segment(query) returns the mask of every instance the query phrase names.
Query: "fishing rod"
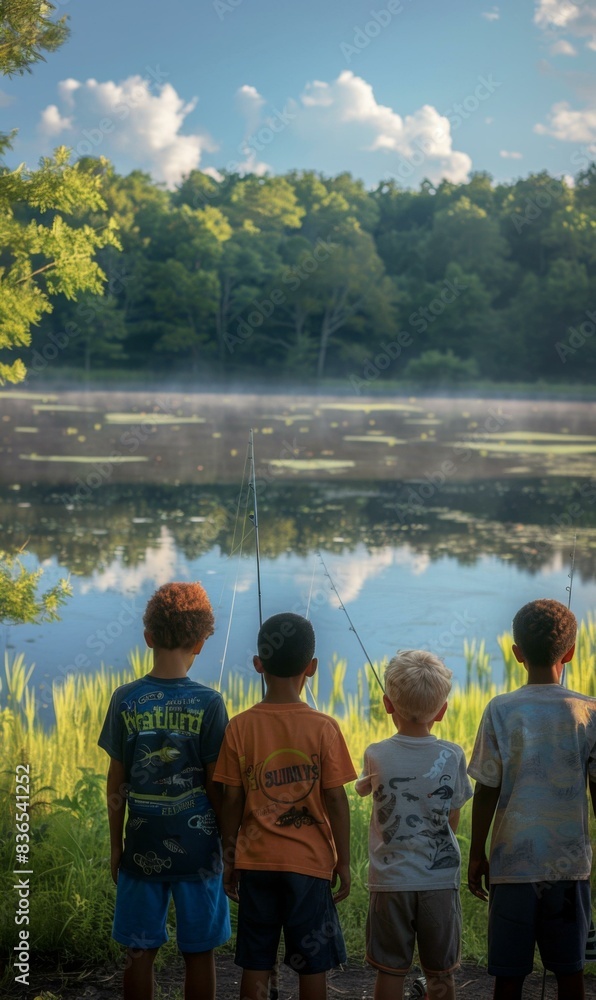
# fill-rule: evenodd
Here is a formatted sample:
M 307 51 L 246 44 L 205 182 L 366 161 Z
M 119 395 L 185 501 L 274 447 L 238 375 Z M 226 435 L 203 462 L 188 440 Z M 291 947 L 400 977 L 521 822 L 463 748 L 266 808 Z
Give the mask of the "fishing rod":
M 254 433 L 251 427 L 249 435 L 251 458 L 251 477 L 248 488 L 252 490 L 254 506 L 253 514 L 249 514 L 249 519 L 254 525 L 257 581 L 259 620 L 259 628 L 263 625 L 262 606 L 261 577 L 260 572 L 260 556 L 257 495 L 256 486 L 256 473 L 254 447 Z M 262 696 L 265 697 L 265 683 L 263 674 L 261 674 L 261 686 Z
M 574 536 L 573 550 L 570 554 L 570 570 L 568 574 L 569 583 L 565 588 L 568 595 L 567 608 L 570 611 L 571 603 L 576 554 L 577 540 L 577 532 Z M 546 979 L 547 971 L 544 967 L 543 974 L 542 983 L 541 1000 L 544 1000 L 546 989 Z M 588 942 L 594 939 L 595 933 L 593 919 L 590 926 Z M 563 669 L 561 675 L 560 684 L 565 687 L 565 678 L 566 664 L 563 664 Z
M 350 629 L 355 635 L 377 681 L 383 693 L 385 693 L 383 685 L 381 680 L 370 657 L 367 652 L 347 610 L 340 596 L 336 586 L 328 570 L 322 555 L 319 550 L 318 555 L 321 561 L 325 574 L 329 580 L 331 586 L 338 600 L 340 609 L 344 612 L 348 620 Z

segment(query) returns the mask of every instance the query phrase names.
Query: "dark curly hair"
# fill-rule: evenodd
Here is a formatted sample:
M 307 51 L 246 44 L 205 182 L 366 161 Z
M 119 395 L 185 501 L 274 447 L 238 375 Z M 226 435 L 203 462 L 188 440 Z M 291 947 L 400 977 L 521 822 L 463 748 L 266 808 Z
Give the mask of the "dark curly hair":
M 266 620 L 259 630 L 257 642 L 258 654 L 266 672 L 278 677 L 289 677 L 296 676 L 303 672 L 314 657 L 315 637 L 313 626 L 309 620 L 295 613 L 287 612 L 275 615 Z
M 189 649 L 212 634 L 214 630 L 214 617 L 210 601 L 205 590 L 200 583 L 183 582 L 173 582 L 161 586 L 149 600 L 143 618 L 144 627 L 150 634 L 157 648 L 172 649 L 178 648 Z
M 574 645 L 578 623 L 573 613 L 563 603 L 550 599 L 540 599 L 524 605 L 516 614 L 513 620 L 513 638 L 530 665 L 540 667 L 551 667 Z

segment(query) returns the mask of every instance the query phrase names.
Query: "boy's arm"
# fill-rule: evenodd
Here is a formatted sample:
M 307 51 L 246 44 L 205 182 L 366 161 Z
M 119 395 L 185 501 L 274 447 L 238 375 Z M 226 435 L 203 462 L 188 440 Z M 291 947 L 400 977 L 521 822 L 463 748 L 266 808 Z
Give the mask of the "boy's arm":
M 238 875 L 235 869 L 235 852 L 237 838 L 243 815 L 245 802 L 245 792 L 242 786 L 225 785 L 224 790 L 221 814 L 221 832 L 223 849 L 224 869 L 224 890 L 231 899 L 238 902 Z
M 473 894 L 484 901 L 488 899 L 489 866 L 486 854 L 486 842 L 491 823 L 493 819 L 500 795 L 501 786 L 487 786 L 477 781 L 473 801 L 472 824 L 472 831 L 468 873 L 468 887 Z M 482 880 L 484 876 L 485 888 L 482 887 Z
M 107 779 L 107 801 L 111 855 L 110 860 L 112 879 L 116 884 L 118 877 L 118 871 L 123 851 L 123 836 L 126 805 L 126 777 L 123 763 L 111 756 Z
M 204 770 L 204 781 L 206 794 L 215 813 L 218 827 L 221 831 L 222 817 L 223 791 L 223 785 L 219 782 L 213 781 L 213 777 L 216 767 L 216 760 L 205 765 Z
M 334 903 L 338 903 L 349 895 L 351 879 L 350 866 L 350 816 L 348 799 L 344 787 L 339 787 L 324 789 L 323 793 L 337 854 L 337 862 L 333 873 L 332 887 L 334 887 L 339 876 L 340 883 L 339 890 L 333 894 Z
M 449 813 L 448 823 L 454 834 L 457 832 L 458 827 L 460 819 L 460 814 L 461 810 L 459 809 L 451 809 Z

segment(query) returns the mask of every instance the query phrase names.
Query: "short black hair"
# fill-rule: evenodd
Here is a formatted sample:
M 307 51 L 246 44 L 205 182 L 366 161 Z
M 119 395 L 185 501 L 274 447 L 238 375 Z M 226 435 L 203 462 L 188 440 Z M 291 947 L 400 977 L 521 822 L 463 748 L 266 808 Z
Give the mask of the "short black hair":
M 259 657 L 266 672 L 278 677 L 288 677 L 297 676 L 305 670 L 314 657 L 315 645 L 315 636 L 313 626 L 309 620 L 295 613 L 283 612 L 272 616 L 263 623 L 258 633 L 257 646 Z
M 564 604 L 552 599 L 539 599 L 525 605 L 518 611 L 513 620 L 513 638 L 530 665 L 538 667 L 552 667 L 573 646 L 576 638 L 577 624 L 575 616 Z

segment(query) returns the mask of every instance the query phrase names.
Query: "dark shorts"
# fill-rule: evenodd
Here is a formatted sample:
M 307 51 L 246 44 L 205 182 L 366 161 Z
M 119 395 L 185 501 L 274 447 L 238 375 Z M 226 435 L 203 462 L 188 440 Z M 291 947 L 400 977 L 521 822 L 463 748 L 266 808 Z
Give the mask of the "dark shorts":
M 561 975 L 570 975 L 583 970 L 586 944 L 591 918 L 589 880 L 496 884 L 490 887 L 488 971 L 491 975 L 502 977 L 524 976 L 531 973 L 533 966 L 534 946 L 538 945 L 543 964 L 551 972 Z
M 257 971 L 271 970 L 275 964 L 280 937 L 283 928 L 285 948 L 284 963 L 301 975 L 309 975 L 327 971 L 346 961 L 346 952 L 336 908 L 332 898 L 330 881 L 297 873 L 278 871 L 244 871 L 240 876 L 238 925 L 235 963 L 245 969 Z

